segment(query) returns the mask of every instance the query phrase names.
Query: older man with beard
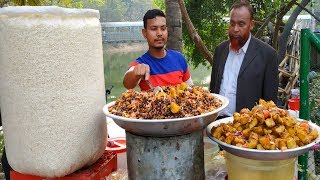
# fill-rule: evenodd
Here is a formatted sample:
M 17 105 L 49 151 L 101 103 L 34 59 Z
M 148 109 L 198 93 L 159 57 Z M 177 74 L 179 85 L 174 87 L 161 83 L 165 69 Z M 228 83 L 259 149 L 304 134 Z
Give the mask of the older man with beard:
M 147 40 L 149 48 L 148 51 L 134 61 L 130 64 L 129 69 L 125 74 L 123 81 L 124 86 L 128 89 L 135 88 L 138 84 L 143 92 L 151 88 L 149 86 L 146 81 L 148 79 L 153 86 L 173 86 L 184 82 L 189 85 L 193 85 L 193 84 L 186 60 L 182 54 L 178 51 L 172 50 L 165 48 L 168 36 L 165 14 L 160 10 L 156 9 L 152 9 L 147 11 L 143 19 L 144 25 L 144 29 L 142 29 L 142 34 Z
M 260 99 L 277 101 L 278 79 L 278 59 L 277 52 L 269 45 L 255 38 L 250 34 L 254 26 L 253 13 L 253 9 L 249 2 L 243 0 L 235 2 L 231 8 L 230 15 L 230 22 L 228 32 L 229 36 L 229 40 L 223 42 L 217 46 L 214 52 L 214 59 L 212 69 L 210 87 L 211 92 L 220 94 L 227 97 L 229 100 L 229 105 L 220 113 L 218 118 L 222 118 L 228 116 L 232 116 L 234 112 L 238 112 L 243 108 L 252 108 Z

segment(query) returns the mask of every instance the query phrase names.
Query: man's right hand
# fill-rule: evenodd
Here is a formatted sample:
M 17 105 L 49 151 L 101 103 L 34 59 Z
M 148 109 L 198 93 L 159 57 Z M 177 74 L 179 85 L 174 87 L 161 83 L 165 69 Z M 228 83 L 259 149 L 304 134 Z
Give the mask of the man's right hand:
M 133 73 L 134 75 L 139 76 L 141 77 L 139 78 L 145 78 L 143 79 L 148 80 L 150 76 L 150 69 L 149 65 L 145 64 L 139 64 L 135 66 L 134 65 Z
M 150 77 L 150 69 L 149 65 L 145 64 L 139 64 L 135 66 L 132 66 L 125 74 L 123 82 L 124 86 L 128 89 L 134 89 L 139 82 L 141 78 L 142 79 L 148 80 Z

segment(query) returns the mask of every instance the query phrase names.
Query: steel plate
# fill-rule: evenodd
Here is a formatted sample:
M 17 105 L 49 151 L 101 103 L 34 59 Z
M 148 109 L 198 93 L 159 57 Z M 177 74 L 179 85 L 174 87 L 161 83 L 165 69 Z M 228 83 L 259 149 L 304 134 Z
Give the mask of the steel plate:
M 311 143 L 304 146 L 286 150 L 280 151 L 282 150 L 261 150 L 245 148 L 239 147 L 225 143 L 217 139 L 212 136 L 211 131 L 213 127 L 216 127 L 221 123 L 233 122 L 233 117 L 229 117 L 227 118 L 221 119 L 217 121 L 213 122 L 208 125 L 206 129 L 208 137 L 219 144 L 221 148 L 230 153 L 237 156 L 250 159 L 259 160 L 281 160 L 293 158 L 305 153 L 316 144 L 320 142 L 320 136 L 312 142 Z M 309 122 L 310 127 L 313 129 L 317 129 L 319 136 L 320 134 L 320 127 L 315 124 L 311 122 Z M 298 118 L 297 120 L 299 121 L 303 121 L 304 120 Z
M 229 101 L 226 97 L 216 94 L 211 94 L 222 101 L 222 106 L 213 111 L 201 115 L 190 117 L 170 119 L 133 119 L 115 115 L 110 113 L 108 110 L 108 107 L 114 104 L 114 101 L 109 103 L 104 106 L 103 111 L 106 116 L 113 119 L 114 122 L 119 126 L 129 132 L 137 135 L 146 136 L 161 137 L 174 136 L 186 134 L 205 128 L 207 125 L 216 120 L 218 113 L 228 105 Z

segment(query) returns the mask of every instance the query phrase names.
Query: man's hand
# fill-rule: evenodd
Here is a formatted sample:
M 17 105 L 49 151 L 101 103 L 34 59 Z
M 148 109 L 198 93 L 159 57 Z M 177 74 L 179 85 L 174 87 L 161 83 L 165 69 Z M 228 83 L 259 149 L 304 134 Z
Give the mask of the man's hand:
M 150 69 L 149 65 L 145 64 L 139 64 L 135 66 L 132 66 L 125 74 L 123 82 L 124 86 L 128 89 L 133 89 L 140 81 L 140 79 L 143 79 L 148 80 L 150 77 Z
M 139 64 L 135 66 L 134 65 L 133 73 L 134 75 L 139 76 L 141 77 L 139 78 L 143 78 L 143 76 L 145 80 L 148 80 L 150 76 L 150 69 L 149 65 L 145 64 Z

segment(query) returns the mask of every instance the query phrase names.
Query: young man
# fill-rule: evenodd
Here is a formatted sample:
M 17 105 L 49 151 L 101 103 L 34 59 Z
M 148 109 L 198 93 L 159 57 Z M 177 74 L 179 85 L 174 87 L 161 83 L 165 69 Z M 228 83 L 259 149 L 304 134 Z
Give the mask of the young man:
M 230 13 L 230 21 L 228 33 L 229 35 L 229 40 L 221 43 L 215 50 L 214 55 L 214 59 L 211 76 L 210 90 L 214 93 L 218 93 L 229 98 L 229 105 L 219 114 L 220 118 L 227 116 L 233 116 L 233 112 L 238 112 L 243 108 L 247 108 L 251 109 L 259 100 L 261 98 L 265 100 L 272 100 L 276 103 L 277 99 L 278 81 L 278 59 L 276 51 L 269 45 L 255 38 L 250 34 L 254 26 L 252 6 L 246 1 L 241 0 L 232 5 Z
M 167 86 L 176 85 L 185 82 L 189 85 L 193 85 L 193 81 L 192 81 L 186 60 L 180 52 L 172 50 L 165 48 L 168 36 L 165 14 L 160 10 L 156 9 L 152 9 L 147 11 L 143 19 L 144 25 L 144 29 L 142 29 L 142 34 L 147 40 L 149 48 L 147 52 L 130 64 L 129 70 L 125 74 L 123 81 L 124 86 L 128 89 L 135 88 L 138 84 L 143 92 L 144 91 L 150 89 L 149 85 L 144 81 L 148 79 L 153 86 Z

